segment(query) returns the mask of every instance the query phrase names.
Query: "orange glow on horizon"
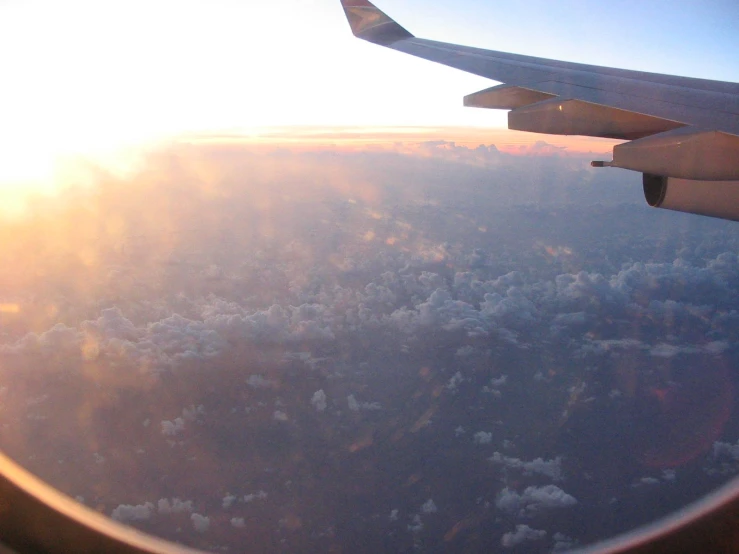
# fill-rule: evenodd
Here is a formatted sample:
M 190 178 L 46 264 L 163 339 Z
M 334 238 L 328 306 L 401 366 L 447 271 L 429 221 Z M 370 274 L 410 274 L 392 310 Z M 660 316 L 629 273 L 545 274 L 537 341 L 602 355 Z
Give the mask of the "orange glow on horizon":
M 138 144 L 129 143 L 117 149 L 102 150 L 63 156 L 55 154 L 53 148 L 27 151 L 22 159 L 24 164 L 0 168 L 0 211 L 4 216 L 21 215 L 25 212 L 27 200 L 35 195 L 46 196 L 55 194 L 72 185 L 81 185 L 103 172 L 122 176 L 135 173 L 150 154 L 185 145 L 198 149 L 243 149 L 254 152 L 284 151 L 288 153 L 333 152 L 385 152 L 429 158 L 448 155 L 465 163 L 481 163 L 475 151 L 481 148 L 515 156 L 590 156 L 594 159 L 610 157 L 612 147 L 620 141 L 575 136 L 539 135 L 500 128 L 454 127 L 308 126 L 286 126 L 248 129 L 233 131 L 217 131 L 175 135 Z M 219 171 L 209 163 L 207 168 L 190 167 L 203 178 Z M 45 177 L 38 174 L 38 167 L 57 168 Z M 185 153 L 189 166 L 197 165 L 198 156 Z M 488 152 L 482 152 L 483 161 Z
M 359 150 L 373 147 L 396 148 L 403 145 L 442 141 L 469 148 L 494 145 L 501 152 L 514 155 L 576 155 L 589 153 L 605 155 L 610 153 L 613 146 L 624 141 L 580 136 L 545 135 L 498 128 L 466 127 L 369 127 L 365 126 L 315 127 L 300 126 L 296 127 L 274 127 L 255 130 L 251 132 L 216 133 L 185 136 L 183 140 L 194 144 L 263 146 L 268 147 L 282 146 L 300 151 L 323 149 L 330 147 L 343 150 Z

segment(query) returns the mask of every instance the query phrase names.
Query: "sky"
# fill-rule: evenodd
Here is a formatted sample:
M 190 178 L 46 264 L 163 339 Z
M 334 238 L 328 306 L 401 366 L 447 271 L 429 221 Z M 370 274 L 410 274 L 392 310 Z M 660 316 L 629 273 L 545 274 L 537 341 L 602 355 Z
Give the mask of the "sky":
M 0 0 L 0 67 L 5 85 L 0 101 L 0 149 L 3 153 L 0 185 L 42 180 L 60 169 L 60 156 L 75 153 L 102 155 L 127 145 L 194 133 L 236 133 L 257 137 L 272 127 L 316 126 L 506 128 L 505 112 L 462 108 L 462 96 L 495 84 L 488 80 L 391 51 L 353 38 L 338 0 L 287 0 L 279 3 L 225 0 L 95 2 L 91 0 L 72 0 L 63 3 L 40 0 Z M 731 0 L 664 2 L 497 2 L 432 0 L 382 1 L 377 5 L 419 37 L 558 59 L 739 82 L 739 64 L 733 54 L 739 49 L 739 7 Z

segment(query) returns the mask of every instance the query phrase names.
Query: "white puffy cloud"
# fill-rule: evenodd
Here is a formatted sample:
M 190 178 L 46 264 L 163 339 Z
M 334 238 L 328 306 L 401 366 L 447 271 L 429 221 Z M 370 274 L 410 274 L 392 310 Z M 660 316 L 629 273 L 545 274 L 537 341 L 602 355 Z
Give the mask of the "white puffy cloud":
M 547 532 L 543 530 L 536 530 L 524 524 L 518 524 L 514 532 L 508 532 L 503 535 L 501 539 L 501 545 L 506 548 L 512 547 L 528 541 L 539 540 L 545 538 L 547 534 Z
M 232 527 L 237 528 L 244 528 L 245 526 L 245 522 L 244 518 L 240 518 L 234 517 L 235 518 L 231 518 L 230 523 Z
M 50 355 L 68 355 L 74 352 L 80 352 L 80 350 L 83 338 L 83 334 L 72 328 L 60 323 L 58 323 L 48 330 L 40 334 L 34 333 L 29 333 L 14 343 L 0 346 L 0 351 L 10 354 L 15 354 L 38 353 Z
M 638 480 L 634 483 L 632 483 L 631 487 L 634 488 L 642 486 L 647 486 L 656 485 L 660 484 L 660 480 L 656 478 L 652 477 L 643 477 Z
M 473 442 L 476 444 L 490 444 L 492 441 L 492 433 L 490 432 L 478 431 L 473 436 Z
M 420 515 L 416 514 L 411 518 L 411 523 L 407 527 L 408 530 L 414 533 L 418 533 L 423 530 L 424 526 L 422 521 Z
M 456 392 L 459 385 L 465 380 L 461 372 L 457 371 L 449 380 L 447 383 L 446 388 L 452 392 Z
M 650 355 L 658 357 L 669 358 L 685 353 L 696 353 L 700 350 L 689 346 L 671 345 L 673 344 L 660 343 L 653 347 L 649 351 Z
M 739 441 L 734 444 L 728 442 L 716 441 L 713 445 L 712 451 L 710 455 L 707 459 L 703 470 L 710 475 L 732 475 L 736 473 L 739 468 Z
M 238 498 L 234 495 L 228 494 L 222 498 L 222 506 L 225 510 L 226 509 L 230 508 L 237 499 Z
M 713 341 L 704 345 L 703 349 L 707 354 L 718 355 L 722 354 L 731 347 L 730 343 L 726 341 Z
M 412 310 L 402 308 L 393 312 L 389 317 L 389 322 L 403 332 L 413 334 L 426 328 L 437 327 L 447 330 L 463 329 L 471 336 L 485 336 L 489 333 L 491 326 L 482 316 L 481 312 L 466 302 L 452 299 L 449 292 L 441 288 L 437 288 L 427 297 L 426 301 L 419 304 Z
M 650 355 L 665 358 L 671 358 L 678 355 L 687 354 L 698 354 L 721 355 L 732 346 L 726 341 L 713 341 L 703 345 L 693 345 L 687 344 L 677 345 L 664 343 L 660 343 L 653 347 L 649 351 Z
M 466 358 L 472 356 L 476 352 L 475 348 L 469 345 L 465 345 L 457 349 L 455 356 L 462 358 Z
M 193 501 L 183 501 L 178 498 L 174 498 L 170 501 L 169 499 L 163 498 L 158 500 L 157 505 L 157 509 L 158 513 L 163 515 L 183 513 L 191 513 L 193 510 Z
M 484 393 L 489 394 L 496 398 L 502 398 L 502 392 L 497 389 L 507 383 L 507 375 L 503 375 L 500 377 L 491 379 L 488 385 L 482 386 L 484 387 L 480 390 Z
M 348 408 L 352 411 L 357 412 L 361 410 L 375 411 L 381 409 L 381 405 L 376 402 L 361 402 L 357 401 L 355 397 L 351 394 L 347 396 L 347 400 Z
M 85 333 L 92 336 L 101 341 L 105 341 L 116 340 L 134 342 L 138 340 L 142 334 L 142 330 L 136 327 L 131 321 L 127 319 L 117 307 L 102 310 L 100 316 L 95 320 L 88 320 L 81 323 L 81 330 Z
M 494 463 L 510 469 L 522 469 L 525 475 L 538 474 L 549 477 L 555 481 L 563 480 L 563 475 L 561 467 L 561 456 L 551 460 L 545 460 L 541 458 L 537 458 L 531 461 L 525 461 L 517 458 L 505 456 L 499 452 L 495 452 L 489 460 Z
M 353 395 L 349 394 L 347 397 L 348 408 L 352 411 L 358 412 L 360 408 L 359 404 Z
M 185 431 L 185 423 L 184 419 L 179 417 L 172 421 L 167 420 L 161 421 L 161 427 L 162 433 L 166 436 L 175 436 Z
M 484 295 L 484 301 L 480 306 L 480 312 L 487 320 L 494 321 L 503 326 L 517 328 L 523 328 L 532 325 L 539 319 L 540 315 L 538 310 L 534 304 L 526 295 L 524 290 L 518 287 L 511 287 L 506 291 L 505 296 L 495 293 L 489 293 Z
M 673 469 L 665 469 L 662 473 L 662 479 L 668 482 L 672 482 L 675 481 L 676 477 L 676 471 Z
M 434 513 L 438 511 L 437 507 L 434 502 L 433 499 L 428 499 L 421 507 L 421 509 L 422 513 L 427 514 Z
M 256 493 L 251 493 L 246 495 L 242 497 L 242 502 L 249 503 L 257 499 L 262 500 L 266 499 L 269 494 L 262 490 L 261 490 Z
M 210 518 L 197 513 L 192 513 L 190 518 L 192 523 L 193 527 L 197 532 L 202 533 L 206 532 L 210 526 Z
M 315 408 L 318 412 L 322 412 L 326 410 L 327 404 L 327 398 L 325 393 L 322 388 L 314 393 L 311 399 L 311 403 Z
M 579 542 L 562 533 L 558 533 L 553 534 L 554 545 L 553 543 L 552 553 L 566 552 L 572 550 Z
M 426 332 L 431 328 L 450 331 L 463 330 L 471 337 L 492 335 L 525 348 L 525 334 L 536 330 L 537 323 L 559 329 L 576 328 L 608 313 L 608 317 L 638 316 L 639 320 L 655 322 L 673 331 L 676 318 L 691 318 L 701 325 L 714 328 L 711 342 L 698 345 L 658 338 L 650 345 L 631 338 L 594 340 L 584 337 L 578 356 L 613 353 L 622 348 L 637 348 L 660 358 L 692 353 L 722 355 L 734 344 L 715 329 L 731 329 L 729 312 L 716 309 L 716 299 L 730 297 L 739 287 L 729 269 L 736 266 L 736 254 L 723 253 L 700 268 L 681 260 L 665 264 L 629 264 L 610 277 L 594 273 L 561 274 L 552 280 L 528 283 L 528 276 L 516 271 L 486 281 L 479 272 L 457 272 L 451 285 L 444 276 L 426 271 L 417 274 L 386 271 L 373 281 L 356 288 L 329 285 L 312 278 L 306 291 L 294 284 L 295 293 L 308 300 L 294 307 L 284 300 L 263 309 L 253 309 L 213 295 L 189 302 L 188 317 L 175 313 L 162 301 L 148 313 L 166 313 L 150 323 L 132 323 L 143 319 L 125 316 L 119 308 L 105 308 L 97 318 L 81 322 L 76 328 L 59 324 L 43 333 L 32 333 L 0 348 L 4 354 L 58 354 L 63 352 L 91 359 L 101 356 L 125 360 L 142 372 L 170 370 L 185 361 L 209 359 L 228 350 L 230 342 L 258 341 L 263 344 L 301 344 L 311 341 L 334 340 L 339 334 L 388 327 L 409 335 Z M 461 357 L 471 356 L 475 349 L 465 346 L 458 349 Z M 256 387 L 269 385 L 254 378 L 249 384 Z
M 713 445 L 712 453 L 714 458 L 719 459 L 727 459 L 739 461 L 739 440 L 736 444 L 726 443 L 728 442 L 715 441 Z
M 326 341 L 335 339 L 332 329 L 333 317 L 327 306 L 318 304 L 305 304 L 285 307 L 275 304 L 262 311 L 249 311 L 231 304 L 221 303 L 203 306 L 204 324 L 228 339 L 240 341 L 252 341 L 266 343 L 284 343 L 304 341 Z
M 639 340 L 626 338 L 626 339 L 586 340 L 580 348 L 578 353 L 581 355 L 588 354 L 604 355 L 615 351 L 635 349 L 636 350 L 648 350 L 650 347 Z
M 528 487 L 520 494 L 506 487 L 499 494 L 496 500 L 496 506 L 503 511 L 514 514 L 522 514 L 538 512 L 542 510 L 568 507 L 577 504 L 577 500 L 555 485 L 548 485 L 541 487 Z
M 275 410 L 273 414 L 273 419 L 277 421 L 284 422 L 288 421 L 289 417 L 288 416 L 285 412 L 279 410 Z
M 143 521 L 150 519 L 154 511 L 154 505 L 149 502 L 143 503 L 145 504 L 135 505 L 121 504 L 112 511 L 111 516 L 112 519 L 122 522 Z

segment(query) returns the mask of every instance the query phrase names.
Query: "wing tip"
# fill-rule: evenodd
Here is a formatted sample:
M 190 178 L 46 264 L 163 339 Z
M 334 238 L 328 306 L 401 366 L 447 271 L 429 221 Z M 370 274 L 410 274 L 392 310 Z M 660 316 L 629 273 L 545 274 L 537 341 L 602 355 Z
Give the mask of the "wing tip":
M 388 46 L 398 41 L 414 37 L 413 35 L 367 0 L 340 0 L 353 33 L 357 37 L 379 45 Z

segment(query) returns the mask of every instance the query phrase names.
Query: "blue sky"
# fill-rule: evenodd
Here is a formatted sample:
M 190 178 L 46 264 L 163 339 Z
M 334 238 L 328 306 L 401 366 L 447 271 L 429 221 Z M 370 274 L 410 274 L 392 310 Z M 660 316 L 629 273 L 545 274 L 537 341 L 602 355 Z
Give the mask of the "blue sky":
M 505 127 L 505 113 L 462 108 L 462 96 L 494 84 L 487 80 L 353 39 L 338 0 L 284 0 L 280 2 L 256 2 L 252 0 L 131 0 L 116 3 L 87 0 L 4 0 L 0 2 L 0 65 L 6 85 L 0 104 L 0 148 L 7 154 L 0 172 L 0 181 L 22 177 L 31 170 L 41 174 L 60 152 L 89 152 L 182 133 L 239 130 L 248 133 L 269 126 L 313 125 L 450 126 Z M 552 58 L 739 82 L 739 5 L 732 0 L 674 1 L 576 1 L 382 0 L 377 4 L 417 36 Z

